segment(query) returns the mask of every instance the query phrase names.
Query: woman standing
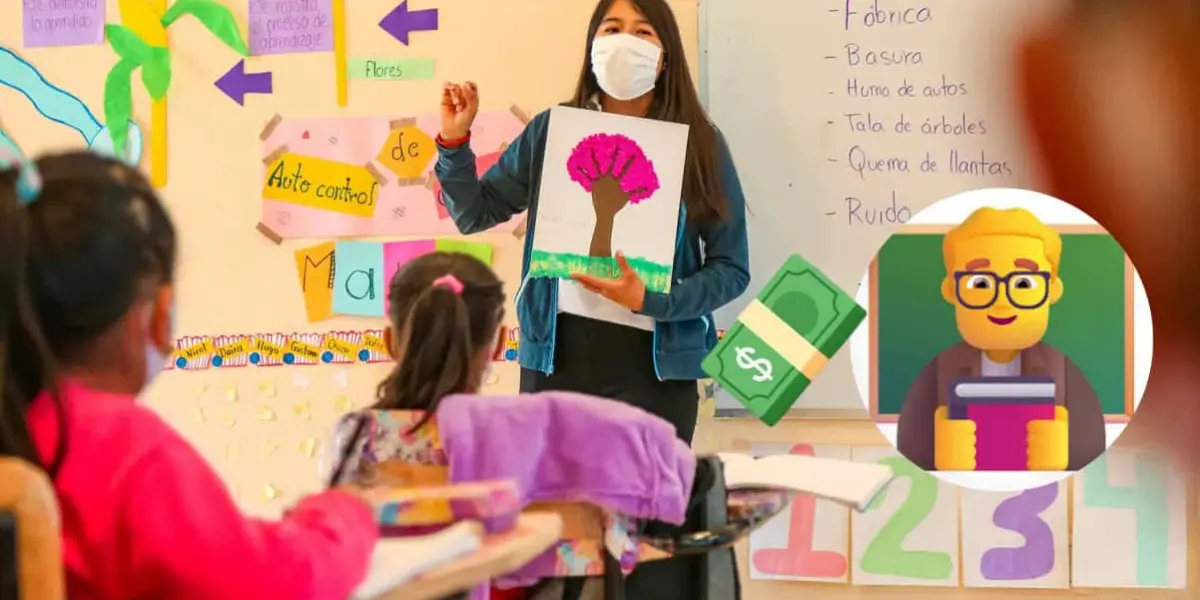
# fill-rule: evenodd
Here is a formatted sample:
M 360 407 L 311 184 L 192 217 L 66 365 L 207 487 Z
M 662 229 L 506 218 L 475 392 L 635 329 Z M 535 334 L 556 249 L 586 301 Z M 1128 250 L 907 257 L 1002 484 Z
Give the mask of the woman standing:
M 741 295 L 750 281 L 744 195 L 727 146 L 702 107 L 688 67 L 678 24 L 666 0 L 600 0 L 589 21 L 585 56 L 574 95 L 566 105 L 617 114 L 682 123 L 689 126 L 679 230 L 670 293 L 651 292 L 617 252 L 622 275 L 613 281 L 577 274 L 573 280 L 524 279 L 515 301 L 520 328 L 521 393 L 560 390 L 604 396 L 638 406 L 672 423 L 679 437 L 691 444 L 698 413 L 697 380 L 704 376 L 699 364 L 717 342 L 712 312 Z M 522 275 L 528 272 L 549 113 L 539 113 L 482 178 L 477 176 L 474 156 L 470 149 L 470 128 L 480 106 L 475 84 L 445 84 L 441 106 L 442 128 L 435 171 L 442 187 L 444 205 L 463 234 L 479 233 L 529 210 Z M 703 599 L 701 559 L 682 558 L 643 564 L 628 579 L 625 592 L 630 599 Z M 607 322 L 560 312 L 560 299 L 586 304 L 610 317 Z M 569 582 L 566 597 L 578 597 L 581 583 Z
M 521 392 L 563 390 L 608 397 L 638 406 L 673 423 L 680 438 L 691 443 L 698 412 L 697 380 L 704 377 L 699 364 L 717 341 L 711 312 L 740 296 L 749 283 L 745 203 L 736 171 L 724 142 L 702 107 L 688 68 L 678 25 L 666 0 L 600 0 L 591 18 L 586 39 L 586 56 L 570 106 L 687 124 L 689 132 L 680 220 L 673 274 L 675 279 L 669 293 L 651 292 L 617 252 L 623 275 L 611 280 L 579 274 L 573 280 L 526 279 L 517 293 L 517 312 L 520 328 Z M 522 277 L 528 270 L 549 112 L 538 113 L 492 168 L 477 178 L 469 131 L 480 105 L 476 85 L 445 84 L 441 109 L 442 129 L 435 172 L 442 185 L 444 205 L 464 235 L 486 230 L 529 210 Z M 560 312 L 560 300 L 569 297 L 609 316 L 610 322 Z

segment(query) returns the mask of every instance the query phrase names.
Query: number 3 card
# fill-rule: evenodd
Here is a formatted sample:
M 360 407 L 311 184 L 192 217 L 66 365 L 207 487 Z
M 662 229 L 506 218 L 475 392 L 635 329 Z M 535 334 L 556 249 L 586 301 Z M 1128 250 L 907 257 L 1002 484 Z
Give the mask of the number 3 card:
M 850 524 L 849 509 L 832 501 L 818 499 L 808 494 L 797 494 L 788 508 L 751 534 L 749 541 L 749 570 L 751 579 L 846 583 L 848 579 L 849 540 L 847 534 Z M 752 444 L 751 453 L 757 457 L 787 453 L 850 461 L 852 452 L 849 447 L 776 444 Z
M 1062 481 L 1019 492 L 993 492 L 963 489 L 961 500 L 963 577 L 965 587 L 1046 588 L 1070 588 L 1067 485 Z
M 853 448 L 854 461 L 874 462 L 891 467 L 896 477 L 864 513 L 853 512 L 851 518 L 851 537 L 854 556 L 851 579 L 855 585 L 907 585 L 952 587 L 958 585 L 958 506 L 956 488 L 924 472 L 891 448 Z

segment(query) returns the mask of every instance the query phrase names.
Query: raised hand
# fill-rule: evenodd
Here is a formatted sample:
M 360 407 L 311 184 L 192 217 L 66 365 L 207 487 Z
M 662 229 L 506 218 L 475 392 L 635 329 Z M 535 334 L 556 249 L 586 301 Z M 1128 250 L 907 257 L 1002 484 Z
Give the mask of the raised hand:
M 479 109 L 478 89 L 474 83 L 469 81 L 461 84 L 451 83 L 444 83 L 441 104 L 441 135 L 443 140 L 458 140 L 467 136 Z

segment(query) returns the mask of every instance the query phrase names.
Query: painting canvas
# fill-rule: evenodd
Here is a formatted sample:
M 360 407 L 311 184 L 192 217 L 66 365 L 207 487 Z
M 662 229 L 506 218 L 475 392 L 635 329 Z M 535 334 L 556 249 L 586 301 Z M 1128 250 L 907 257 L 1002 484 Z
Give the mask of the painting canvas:
M 616 279 L 620 272 L 613 254 L 620 250 L 651 291 L 666 292 L 670 289 L 689 128 L 685 125 L 557 106 L 551 110 L 536 219 L 529 277 L 566 278 L 578 272 Z M 597 314 L 583 314 L 595 318 L 605 318 Z

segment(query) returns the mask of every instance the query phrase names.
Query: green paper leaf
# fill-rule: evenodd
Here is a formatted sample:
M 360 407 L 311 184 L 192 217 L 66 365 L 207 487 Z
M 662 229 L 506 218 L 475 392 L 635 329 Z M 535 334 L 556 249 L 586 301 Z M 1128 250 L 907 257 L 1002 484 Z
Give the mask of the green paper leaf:
M 238 28 L 236 20 L 228 8 L 212 0 L 176 0 L 168 9 L 162 18 L 161 22 L 166 28 L 185 15 L 191 15 L 201 22 L 203 26 L 226 45 L 243 56 L 249 56 L 249 49 Z
M 115 64 L 107 75 L 104 90 L 104 112 L 106 125 L 109 129 L 114 149 L 118 156 L 124 156 L 128 134 L 129 124 L 132 114 L 132 95 L 131 82 L 133 71 L 139 65 L 128 60 L 123 59 Z
M 155 101 L 160 101 L 165 97 L 171 82 L 172 75 L 170 53 L 166 48 L 150 48 L 145 60 L 141 66 L 141 76 L 143 84 L 151 98 Z
M 106 38 L 109 44 L 117 55 L 125 60 L 131 60 L 136 63 L 141 63 L 148 52 L 150 47 L 132 30 L 122 25 L 110 24 L 105 26 Z

